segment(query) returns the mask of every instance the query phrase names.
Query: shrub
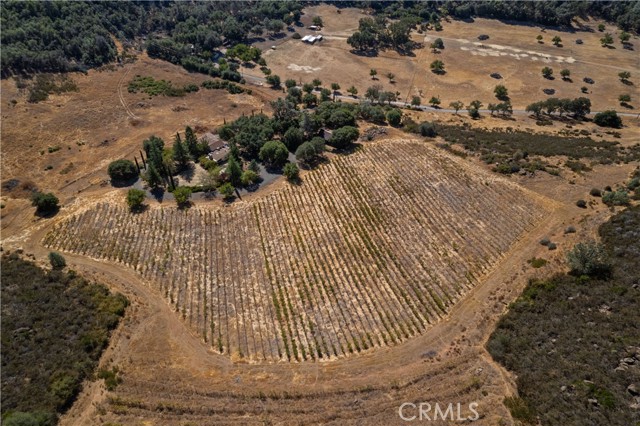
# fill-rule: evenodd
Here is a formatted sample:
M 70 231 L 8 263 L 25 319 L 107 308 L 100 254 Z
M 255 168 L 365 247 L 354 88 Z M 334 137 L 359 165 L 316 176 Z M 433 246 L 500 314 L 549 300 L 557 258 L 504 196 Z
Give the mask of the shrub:
M 141 209 L 146 196 L 146 194 L 144 191 L 134 188 L 132 188 L 127 192 L 126 201 L 131 211 L 137 211 Z
M 331 145 L 338 149 L 342 149 L 347 147 L 357 140 L 359 136 L 359 132 L 357 128 L 350 126 L 346 126 L 341 128 L 334 131 L 329 143 Z
M 386 118 L 390 125 L 395 127 L 400 125 L 402 118 L 402 114 L 400 110 L 393 108 L 395 109 L 391 109 L 386 115 Z
M 546 265 L 549 262 L 545 259 L 539 258 L 534 257 L 534 258 L 528 260 L 527 262 L 534 268 L 540 268 Z
M 550 242 L 547 246 L 549 250 L 555 250 L 557 247 L 556 243 Z
M 192 192 L 190 188 L 184 186 L 180 186 L 173 191 L 173 194 L 178 207 L 182 207 L 186 206 L 189 202 Z
M 56 252 L 50 252 L 48 256 L 49 261 L 51 265 L 54 269 L 61 269 L 65 267 L 66 265 L 66 261 L 64 257 L 60 254 Z
M 297 165 L 289 162 L 284 166 L 283 173 L 287 180 L 293 182 L 298 180 L 299 178 L 299 169 Z
M 283 137 L 283 141 L 287 148 L 292 152 L 293 152 L 301 145 L 304 140 L 304 136 L 303 131 L 296 127 L 290 127 L 285 133 Z
M 544 239 L 540 240 L 540 244 L 544 246 L 548 246 L 551 243 L 549 239 L 547 238 L 542 238 Z
M 282 142 L 278 141 L 270 141 L 265 143 L 259 152 L 259 156 L 260 160 L 266 163 L 271 166 L 275 167 L 279 167 L 283 165 L 286 161 L 288 157 L 288 149 Z
M 596 188 L 592 188 L 590 191 L 590 195 L 596 197 L 600 197 L 602 194 L 600 189 Z
M 36 207 L 36 213 L 41 215 L 46 214 L 52 213 L 58 210 L 59 206 L 59 200 L 55 195 L 51 193 L 47 193 L 35 192 L 32 196 L 32 205 Z
M 629 205 L 630 201 L 627 191 L 623 189 L 618 190 L 605 192 L 602 198 L 603 203 L 609 206 L 624 206 Z
M 324 150 L 324 139 L 320 138 L 315 138 L 311 141 L 305 142 L 299 146 L 295 153 L 296 159 L 301 162 L 307 164 L 313 163 Z
M 603 246 L 595 242 L 577 243 L 572 250 L 567 255 L 567 260 L 572 272 L 577 275 L 587 275 L 592 276 L 601 275 L 605 275 L 610 272 L 611 266 L 607 255 Z
M 134 163 L 128 160 L 122 159 L 111 162 L 108 167 L 108 174 L 112 180 L 118 182 L 127 181 L 134 178 L 138 176 L 138 171 Z
M 597 113 L 594 117 L 594 123 L 602 127 L 607 127 L 618 128 L 622 127 L 622 121 L 615 110 L 608 110 L 601 112 Z
M 425 137 L 435 137 L 437 134 L 435 126 L 433 123 L 425 121 L 420 124 L 419 127 L 420 134 Z
M 298 40 L 296 39 L 301 39 L 302 37 L 299 33 L 295 32 L 292 36 L 292 38 Z
M 587 204 L 585 200 L 584 200 L 581 199 L 576 202 L 576 206 L 580 208 L 586 208 L 587 206 Z
M 564 232 L 565 234 L 574 233 L 576 232 L 576 228 L 574 226 L 570 226 L 566 228 Z
M 230 200 L 234 197 L 235 189 L 231 183 L 227 182 L 220 186 L 219 189 L 220 194 L 222 194 L 224 199 L 228 201 L 229 200 Z
M 258 174 L 255 171 L 251 170 L 245 170 L 242 174 L 241 178 L 241 182 L 243 186 L 249 186 L 254 184 L 258 182 L 260 178 Z

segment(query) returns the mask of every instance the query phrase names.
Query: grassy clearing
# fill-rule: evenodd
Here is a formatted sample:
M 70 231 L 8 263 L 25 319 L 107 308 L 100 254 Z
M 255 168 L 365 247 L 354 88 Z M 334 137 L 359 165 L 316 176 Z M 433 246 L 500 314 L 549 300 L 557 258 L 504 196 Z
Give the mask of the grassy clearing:
M 150 76 L 143 77 L 143 76 L 138 75 L 128 84 L 128 93 L 135 93 L 142 92 L 151 96 L 164 95 L 162 96 L 179 97 L 184 96 L 187 92 L 199 90 L 197 85 L 186 85 L 182 88 L 173 86 L 172 82 L 163 79 L 157 80 Z

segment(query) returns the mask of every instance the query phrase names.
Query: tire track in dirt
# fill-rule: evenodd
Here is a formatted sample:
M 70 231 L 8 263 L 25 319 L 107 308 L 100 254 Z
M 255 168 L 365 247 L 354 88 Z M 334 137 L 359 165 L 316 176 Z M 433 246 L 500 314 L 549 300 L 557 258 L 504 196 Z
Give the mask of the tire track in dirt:
M 133 119 L 139 118 L 131 111 L 126 102 L 122 93 L 122 87 L 125 79 L 130 72 L 134 64 L 128 67 L 122 76 L 118 83 L 117 89 L 117 93 L 120 101 L 128 116 Z

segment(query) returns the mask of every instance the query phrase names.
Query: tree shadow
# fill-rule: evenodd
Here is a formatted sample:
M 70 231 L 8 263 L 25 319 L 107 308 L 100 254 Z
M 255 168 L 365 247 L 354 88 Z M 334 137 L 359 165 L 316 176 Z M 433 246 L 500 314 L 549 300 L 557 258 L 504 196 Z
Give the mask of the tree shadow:
M 634 107 L 630 104 L 626 102 L 621 102 L 620 105 L 625 108 L 628 109 L 633 109 Z
M 330 162 L 329 161 L 326 157 L 322 156 L 323 157 L 318 157 L 315 159 L 309 162 L 305 162 L 299 161 L 298 164 L 299 167 L 304 170 L 312 170 L 323 164 L 327 164 Z
M 34 215 L 40 218 L 46 219 L 51 218 L 57 215 L 60 210 L 59 206 L 54 209 L 42 211 L 36 209 Z
M 377 57 L 379 53 L 378 49 L 365 51 L 353 49 L 349 52 L 357 56 L 368 57 Z
M 282 175 L 283 173 L 283 166 L 268 165 L 264 165 L 265 170 L 269 173 L 272 174 Z
M 165 189 L 161 187 L 157 187 L 155 188 L 154 188 L 149 191 L 154 198 L 159 202 L 162 203 L 165 193 Z
M 207 200 L 212 200 L 216 198 L 216 190 L 214 189 L 212 190 L 208 190 L 203 192 L 203 198 Z
M 301 186 L 302 184 L 302 180 L 299 176 L 291 179 L 287 179 L 287 181 L 291 184 L 295 186 Z
M 634 83 L 632 81 L 628 80 L 624 79 L 626 80 L 621 80 L 621 82 L 625 85 L 630 86 L 634 86 Z
M 195 164 L 190 162 L 190 163 L 178 173 L 178 176 L 188 182 L 191 182 L 195 174 Z
M 178 210 L 185 211 L 192 207 L 193 205 L 192 201 L 188 200 L 186 202 L 178 204 Z
M 129 209 L 131 213 L 136 215 L 141 214 L 145 212 L 149 209 L 149 206 L 146 204 L 141 204 L 140 206 L 133 208 Z
M 133 185 L 139 180 L 139 176 L 135 176 L 127 180 L 115 180 L 111 179 L 111 185 L 116 188 L 121 188 L 128 187 Z

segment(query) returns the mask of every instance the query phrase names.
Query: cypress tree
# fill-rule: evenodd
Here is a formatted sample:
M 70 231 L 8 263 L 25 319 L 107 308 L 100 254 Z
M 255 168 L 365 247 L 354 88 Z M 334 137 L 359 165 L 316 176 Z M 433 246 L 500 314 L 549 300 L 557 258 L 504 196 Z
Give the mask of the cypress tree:
M 187 149 L 192 157 L 194 159 L 198 158 L 200 154 L 199 149 L 198 142 L 195 134 L 191 127 L 187 126 L 185 129 L 185 141 Z
M 226 171 L 229 177 L 230 182 L 235 186 L 239 185 L 242 173 L 242 168 L 232 154 L 229 158 L 226 169 Z
M 150 162 L 148 168 L 146 176 L 147 183 L 148 183 L 150 187 L 155 188 L 161 185 L 162 183 L 162 178 L 154 164 Z
M 173 158 L 180 170 L 185 168 L 190 159 L 189 154 L 187 150 L 181 140 L 180 136 L 177 132 L 174 140 L 173 151 Z

